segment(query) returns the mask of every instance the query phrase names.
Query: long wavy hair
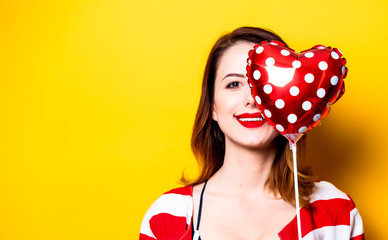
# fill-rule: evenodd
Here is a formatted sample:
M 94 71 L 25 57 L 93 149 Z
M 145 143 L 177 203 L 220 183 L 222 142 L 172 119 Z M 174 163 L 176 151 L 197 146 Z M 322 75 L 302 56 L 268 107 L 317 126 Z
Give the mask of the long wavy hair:
M 252 27 L 240 27 L 231 32 L 221 36 L 212 48 L 207 61 L 203 78 L 201 96 L 194 124 L 191 141 L 191 147 L 199 165 L 200 173 L 196 179 L 188 179 L 182 174 L 181 182 L 185 185 L 193 185 L 202 183 L 209 179 L 212 175 L 220 169 L 223 164 L 225 152 L 225 139 L 224 134 L 212 117 L 212 109 L 214 93 L 214 85 L 216 72 L 219 64 L 220 58 L 227 49 L 239 42 L 248 42 L 257 44 L 265 40 L 274 40 L 279 41 L 287 45 L 280 36 L 270 30 Z M 269 176 L 266 182 L 266 186 L 272 193 L 279 193 L 282 198 L 286 201 L 295 204 L 293 173 L 292 154 L 288 145 L 288 140 L 280 135 L 274 139 L 277 149 L 276 153 Z M 298 156 L 298 174 L 300 201 L 301 206 L 307 203 L 313 190 L 315 178 L 310 169 L 306 167 L 302 167 L 300 163 L 303 156 L 304 148 L 304 136 L 297 142 Z

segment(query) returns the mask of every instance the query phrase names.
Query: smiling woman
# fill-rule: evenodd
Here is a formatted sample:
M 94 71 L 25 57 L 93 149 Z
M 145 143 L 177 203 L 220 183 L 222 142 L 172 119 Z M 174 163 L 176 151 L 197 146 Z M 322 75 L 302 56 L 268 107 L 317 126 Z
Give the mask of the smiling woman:
M 279 36 L 270 31 L 258 28 L 242 27 L 219 38 L 211 50 L 206 67 L 202 85 L 202 92 L 192 134 L 192 150 L 198 161 L 201 170 L 199 176 L 193 180 L 182 178 L 185 187 L 174 189 L 162 195 L 148 210 L 143 220 L 140 232 L 140 240 L 157 239 L 298 239 L 295 212 L 295 200 L 293 180 L 292 159 L 287 140 L 276 132 L 265 120 L 251 95 L 245 69 L 249 50 L 255 45 L 265 40 L 275 40 L 285 43 Z M 299 193 L 302 207 L 300 212 L 303 229 L 302 234 L 303 239 L 364 239 L 362 221 L 354 204 L 350 197 L 327 182 L 315 182 L 315 178 L 309 169 L 301 167 L 298 176 Z M 303 138 L 298 141 L 298 148 L 302 150 Z
M 243 42 L 235 44 L 227 49 L 220 58 L 220 63 L 217 70 L 214 85 L 214 89 L 212 117 L 217 123 L 221 131 L 224 135 L 225 146 L 227 146 L 226 151 L 241 147 L 250 147 L 258 149 L 265 148 L 269 145 L 278 134 L 272 127 L 267 124 L 265 120 L 261 118 L 261 114 L 250 92 L 250 88 L 245 74 L 247 52 L 254 47 L 255 43 Z M 273 158 L 277 150 L 271 147 Z

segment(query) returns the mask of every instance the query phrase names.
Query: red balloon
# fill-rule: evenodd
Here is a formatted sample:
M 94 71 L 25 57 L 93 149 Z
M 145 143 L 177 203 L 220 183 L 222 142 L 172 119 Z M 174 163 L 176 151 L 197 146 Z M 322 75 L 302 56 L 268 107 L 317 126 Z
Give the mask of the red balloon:
M 257 103 L 264 117 L 270 125 L 292 142 L 296 142 L 301 136 L 320 124 L 320 121 L 328 115 L 331 105 L 335 103 L 344 93 L 344 79 L 347 75 L 346 60 L 342 58 L 342 54 L 337 48 L 326 47 L 322 45 L 317 45 L 310 49 L 298 53 L 287 47 L 283 43 L 276 41 L 264 41 L 254 47 L 249 53 L 247 68 L 247 73 L 252 95 Z

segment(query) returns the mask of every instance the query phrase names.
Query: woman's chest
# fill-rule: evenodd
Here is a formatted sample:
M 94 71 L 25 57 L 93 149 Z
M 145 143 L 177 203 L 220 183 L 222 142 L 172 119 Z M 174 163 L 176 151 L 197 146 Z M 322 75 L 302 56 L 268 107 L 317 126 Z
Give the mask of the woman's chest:
M 207 204 L 202 207 L 202 215 L 200 223 L 200 234 L 202 240 L 213 239 L 222 239 L 226 240 L 231 239 L 236 240 L 240 239 L 259 240 L 267 240 L 279 239 L 278 233 L 295 217 L 295 208 L 290 204 L 282 202 L 277 200 L 264 202 L 260 203 L 255 201 L 230 200 L 228 201 L 219 201 L 215 202 L 207 201 Z

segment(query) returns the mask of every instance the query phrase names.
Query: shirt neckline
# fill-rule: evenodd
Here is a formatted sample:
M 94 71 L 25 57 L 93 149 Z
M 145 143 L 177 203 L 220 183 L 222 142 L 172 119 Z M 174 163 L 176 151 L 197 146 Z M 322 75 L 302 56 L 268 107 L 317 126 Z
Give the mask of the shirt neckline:
M 296 219 L 297 217 L 295 212 L 295 215 L 277 234 L 280 240 L 287 239 L 284 237 L 288 237 L 289 239 L 293 239 L 292 236 L 297 236 Z M 192 198 L 191 205 L 191 209 L 192 209 L 190 218 L 191 218 L 189 227 L 188 228 L 184 235 L 182 236 L 181 240 L 186 240 L 185 238 L 192 235 L 193 222 L 194 210 L 194 206 L 193 189 L 194 185 L 190 185 L 189 187 L 190 197 Z M 299 212 L 308 205 L 308 203 L 306 206 L 299 208 Z M 190 239 L 192 238 L 187 238 Z

